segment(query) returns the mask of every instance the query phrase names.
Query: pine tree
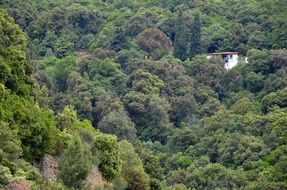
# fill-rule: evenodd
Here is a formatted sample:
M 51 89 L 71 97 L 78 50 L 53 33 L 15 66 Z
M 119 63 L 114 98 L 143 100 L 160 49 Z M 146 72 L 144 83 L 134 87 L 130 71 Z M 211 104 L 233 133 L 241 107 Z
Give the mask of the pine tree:
M 181 59 L 183 62 L 187 57 L 188 43 L 186 32 L 187 31 L 185 25 L 183 17 L 183 15 L 182 11 L 180 11 L 177 19 L 176 24 L 177 27 L 175 33 L 174 50 L 174 55 L 175 57 Z
M 80 189 L 83 185 L 83 183 L 87 176 L 92 166 L 92 157 L 91 153 L 85 145 L 81 142 L 80 138 L 76 136 L 73 140 L 73 141 L 69 146 L 67 150 L 64 153 L 59 163 L 59 172 L 58 176 L 62 181 L 64 185 L 71 188 Z
M 194 21 L 190 33 L 191 31 L 191 36 L 190 51 L 189 58 L 191 58 L 201 53 L 201 21 L 199 13 L 196 13 L 194 16 Z

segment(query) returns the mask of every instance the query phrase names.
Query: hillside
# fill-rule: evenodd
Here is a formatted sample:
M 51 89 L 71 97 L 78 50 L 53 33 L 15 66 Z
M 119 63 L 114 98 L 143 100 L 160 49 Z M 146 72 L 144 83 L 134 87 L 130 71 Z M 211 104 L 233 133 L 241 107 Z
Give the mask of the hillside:
M 168 190 L 215 189 L 276 190 L 287 189 L 287 10 L 287 0 L 184 0 L 180 1 L 168 0 L 24 0 L 2 0 L 0 4 L 0 189 L 50 189 L 54 190 L 83 189 L 128 190 Z M 43 159 L 57 157 L 53 180 L 47 180 L 40 171 Z M 240 55 L 235 67 L 225 69 L 228 55 Z M 215 56 L 207 58 L 207 54 Z

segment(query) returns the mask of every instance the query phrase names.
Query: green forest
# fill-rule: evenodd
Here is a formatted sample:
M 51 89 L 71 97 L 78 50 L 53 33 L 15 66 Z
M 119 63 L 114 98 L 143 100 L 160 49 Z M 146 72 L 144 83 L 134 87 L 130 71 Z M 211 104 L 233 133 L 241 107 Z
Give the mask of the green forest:
M 7 190 L 282 190 L 287 189 L 287 0 L 0 0 L 0 189 Z M 225 61 L 218 55 L 207 60 L 207 53 L 239 52 L 239 63 L 231 69 L 225 69 Z M 52 167 L 54 176 L 49 180 L 43 174 L 43 166 L 46 157 L 55 158 L 56 165 Z M 249 62 L 243 61 L 246 56 Z

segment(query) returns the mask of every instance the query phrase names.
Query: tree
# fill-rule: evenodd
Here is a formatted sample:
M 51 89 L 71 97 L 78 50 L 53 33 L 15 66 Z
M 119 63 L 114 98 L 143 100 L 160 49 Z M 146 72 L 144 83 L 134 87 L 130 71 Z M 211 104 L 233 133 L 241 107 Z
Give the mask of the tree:
M 149 188 L 149 176 L 145 173 L 142 162 L 141 163 L 140 157 L 136 154 L 134 149 L 132 145 L 126 141 L 122 141 L 121 143 L 120 141 L 120 156 L 123 161 L 122 172 L 122 174 L 121 174 L 128 183 L 128 187 L 125 189 L 129 190 L 133 190 L 137 189 L 148 190 Z
M 9 183 L 8 187 L 28 188 L 29 183 L 32 189 L 65 189 L 63 187 L 44 182 L 30 163 L 37 163 L 46 154 L 64 155 L 70 145 L 76 147 L 71 143 L 79 134 L 80 146 L 85 146 L 81 160 L 91 157 L 94 167 L 98 167 L 107 184 L 102 188 L 119 190 L 130 189 L 174 190 L 201 189 L 244 189 L 251 190 L 262 189 L 267 190 L 287 189 L 286 173 L 287 151 L 286 145 L 287 141 L 287 74 L 286 64 L 287 58 L 286 42 L 287 38 L 286 2 L 278 0 L 246 0 L 242 1 L 230 0 L 203 0 L 57 0 L 0 0 L 0 6 L 9 12 L 0 10 L 0 186 Z M 69 189 L 87 189 L 81 185 L 87 170 L 86 164 L 77 162 L 79 152 L 75 149 L 75 154 L 69 154 L 70 166 L 65 162 L 70 177 L 65 178 L 75 185 Z M 206 59 L 205 51 L 240 51 L 239 65 L 231 70 L 226 71 L 222 57 Z M 249 58 L 249 64 L 240 63 L 245 55 Z M 77 170 L 85 171 L 84 175 L 78 177 Z M 137 146 L 136 153 L 130 143 Z M 130 140 L 120 144 L 118 140 Z M 22 32 L 20 28 L 26 32 L 29 38 Z
M 119 111 L 123 111 L 123 104 L 116 94 L 107 92 L 100 95 L 99 96 L 97 99 L 96 105 L 94 110 L 93 123 L 95 127 L 104 117 L 106 117 L 110 112 L 114 111 L 118 112 Z
M 160 92 L 164 85 L 164 82 L 158 77 L 148 72 L 146 72 L 141 69 L 139 69 L 130 75 L 130 80 L 129 78 L 133 90 L 136 91 L 140 92 L 144 94 L 160 94 Z
M 17 137 L 15 132 L 10 129 L 8 125 L 0 120 L 0 188 L 2 188 L 10 182 L 13 177 L 15 171 L 19 170 L 15 163 L 17 163 L 21 160 L 19 159 L 22 155 L 21 143 Z
M 183 14 L 181 10 L 180 10 L 177 18 L 175 35 L 174 48 L 174 55 L 177 59 L 178 58 L 183 61 L 187 58 L 188 44 L 188 42 L 186 32 L 187 29 L 186 29 L 183 17 Z
M 112 135 L 107 135 L 102 133 L 98 131 L 91 125 L 90 121 L 85 120 L 81 121 L 77 120 L 75 126 L 70 130 L 65 131 L 71 136 L 74 137 L 75 141 L 79 141 L 77 139 L 80 139 L 80 144 L 83 150 L 79 154 L 87 159 L 89 159 L 93 164 L 97 165 L 103 176 L 106 180 L 110 182 L 117 176 L 118 176 L 121 171 L 122 164 L 122 160 L 120 159 L 119 150 L 119 145 L 116 136 Z M 72 154 L 71 156 L 77 153 L 67 153 L 67 155 Z M 63 135 L 68 134 L 66 133 L 62 133 Z M 87 151 L 90 153 L 86 154 L 86 152 Z M 80 138 L 77 136 L 78 134 Z M 75 163 L 78 164 L 78 162 Z M 74 147 L 76 146 L 71 146 Z
M 121 111 L 113 111 L 111 112 L 107 115 L 99 122 L 98 127 L 103 133 L 114 134 L 120 139 L 123 140 L 129 140 L 130 142 L 134 142 L 136 139 L 136 130 L 135 125 L 124 111 L 120 110 Z
M 102 18 L 98 15 L 96 14 L 86 6 L 82 6 L 78 4 L 74 4 L 70 6 L 69 5 L 68 14 L 68 19 L 73 28 L 75 28 L 80 31 L 81 34 L 93 33 L 94 35 L 97 31 L 102 22 Z
M 235 133 L 230 135 L 228 134 L 224 136 L 218 146 L 218 153 L 219 157 L 218 161 L 227 167 L 240 165 L 246 170 L 251 170 L 255 162 L 260 160 L 261 159 L 265 156 L 268 149 L 261 138 L 257 138 L 253 136 L 237 134 Z
M 250 63 L 249 67 L 245 67 L 245 69 L 252 69 L 255 73 L 259 73 L 265 74 L 270 73 L 270 63 L 268 63 L 268 61 L 269 51 L 265 50 L 262 50 L 252 49 L 247 52 L 247 55 Z M 244 72 L 243 74 L 245 74 Z
M 69 75 L 76 67 L 76 58 L 73 56 L 68 56 L 58 60 L 57 60 L 53 69 L 52 76 L 53 76 L 56 88 L 60 91 L 64 91 L 68 88 L 67 85 L 67 80 Z
M 213 58 L 208 60 L 205 55 L 196 56 L 191 62 L 185 61 L 187 73 L 195 78 L 198 82 L 211 87 L 213 90 L 217 91 L 220 89 L 217 89 L 221 86 L 220 82 L 223 75 L 225 71 L 224 67 L 224 63 L 222 59 L 220 58 Z
M 126 24 L 126 34 L 132 36 L 136 36 L 143 31 L 148 28 L 152 26 L 152 25 L 148 19 L 146 17 L 142 16 L 135 15 L 128 20 Z
M 187 94 L 183 96 L 179 96 L 172 99 L 171 113 L 170 116 L 171 119 L 177 127 L 178 126 L 182 123 L 180 122 L 190 122 L 190 123 L 194 120 L 194 116 L 197 110 L 197 106 L 198 107 L 193 96 L 189 94 Z
M 194 19 L 192 27 L 190 33 L 191 31 L 191 38 L 189 58 L 192 58 L 197 55 L 201 53 L 201 21 L 199 13 L 197 13 L 194 15 Z
M 64 153 L 61 158 L 59 162 L 59 169 L 58 178 L 62 181 L 64 185 L 70 188 L 80 189 L 83 185 L 84 180 L 85 180 L 89 173 L 92 166 L 92 157 L 91 153 L 88 149 L 81 141 L 79 137 L 74 137 L 73 141 L 71 143 L 68 148 Z
M 57 127 L 63 131 L 64 129 L 68 130 L 72 130 L 70 129 L 75 126 L 76 122 L 78 121 L 77 116 L 77 114 L 75 110 L 71 107 L 66 106 L 63 111 L 63 112 L 58 115 L 57 122 Z
M 14 18 L 16 23 L 20 25 L 22 29 L 30 35 L 32 34 L 31 27 L 29 30 L 29 26 L 31 26 L 33 21 L 35 21 L 39 15 L 38 11 L 33 5 L 21 2 L 14 7 L 10 9 L 9 10 L 9 14 Z
M 223 166 L 219 164 L 208 164 L 208 165 L 194 169 L 190 176 L 188 180 L 190 182 L 189 183 L 188 187 L 196 189 L 214 189 L 219 188 L 223 189 L 234 188 L 239 188 L 244 187 L 246 183 L 246 179 L 244 176 L 242 171 L 236 171 L 229 169 L 228 169 Z
M 268 132 L 272 134 L 275 134 L 280 140 L 280 144 L 286 144 L 287 140 L 286 130 L 287 122 L 287 115 L 286 108 L 279 108 L 276 106 L 271 110 L 270 110 L 266 116 L 267 122 L 266 127 L 268 128 Z M 267 131 L 266 132 L 267 134 Z
M 146 51 L 149 55 L 150 57 L 154 59 L 158 59 L 167 54 L 171 52 L 172 48 L 172 44 L 169 38 L 162 32 L 157 28 L 149 28 L 145 30 L 136 37 L 136 42 L 142 50 Z
M 21 30 L 19 26 L 14 23 L 12 18 L 8 16 L 6 12 L 0 9 L 0 25 L 2 26 L 0 29 L 0 71 L 1 69 L 0 76 L 0 83 L 4 84 L 6 88 L 8 88 L 15 92 L 22 94 L 28 94 L 30 76 L 31 72 L 31 67 L 29 62 L 27 61 L 26 56 L 27 39 L 25 33 Z
M 252 72 L 248 73 L 246 78 L 245 80 L 247 89 L 251 92 L 254 93 L 256 93 L 262 90 L 264 86 L 264 76 L 260 73 L 259 73 Z
M 163 143 L 167 141 L 167 137 L 170 133 L 172 126 L 169 120 L 168 113 L 170 106 L 166 100 L 159 97 L 155 95 L 146 95 L 136 92 L 132 91 L 125 96 L 125 103 L 130 114 L 132 120 L 136 125 L 138 133 L 142 139 L 155 141 L 159 141 Z
M 282 107 L 282 108 L 287 106 L 287 87 L 285 87 L 285 88 L 276 92 L 271 92 L 271 93 L 267 95 L 262 98 L 262 107 L 264 112 L 268 112 L 272 107 L 273 106 L 278 105 L 276 106 Z
M 148 148 L 140 145 L 142 144 L 136 144 L 139 146 L 136 146 L 136 150 L 140 157 L 142 161 L 145 172 L 149 175 L 150 179 L 150 184 L 151 190 L 155 190 L 162 189 L 162 181 L 164 178 L 164 169 L 161 165 L 160 161 L 160 157 L 158 156 Z M 153 145 L 157 146 L 154 144 L 153 144 Z M 162 145 L 160 144 L 159 144 L 160 146 Z
M 252 102 L 249 100 L 250 99 L 245 97 L 241 99 L 236 102 L 232 107 L 233 112 L 237 113 L 235 114 L 240 114 L 244 115 L 245 114 L 249 111 L 251 106 L 252 106 Z
M 230 92 L 239 92 L 243 87 L 243 82 L 244 78 L 243 77 L 238 70 L 232 69 L 227 72 L 223 73 L 223 75 L 221 79 L 220 83 L 224 89 L 225 91 Z
M 170 138 L 169 136 L 168 142 L 167 144 L 170 151 L 173 152 L 185 152 L 188 148 L 189 146 L 194 145 L 197 143 L 198 139 L 197 135 L 195 133 L 192 129 L 188 128 L 184 128 L 182 129 L 175 129 L 174 132 Z
M 126 37 L 122 29 L 121 28 L 117 28 L 115 37 L 114 38 L 111 43 L 111 49 L 117 52 L 118 52 L 125 49 L 129 49 L 130 47 L 130 46 Z
M 67 29 L 63 29 L 58 36 L 54 41 L 53 44 L 53 49 L 55 53 L 58 57 L 62 58 L 71 54 L 75 48 L 75 44 L 77 40 L 77 36 L 71 30 Z
M 95 134 L 94 139 L 95 139 L 94 143 L 91 148 L 91 153 L 92 151 L 93 156 L 97 157 L 99 161 L 99 166 L 98 166 L 104 177 L 106 180 L 111 181 L 117 176 L 120 174 L 122 167 L 122 161 L 120 157 L 119 145 L 115 136 L 111 135 L 105 135 L 101 133 L 95 131 L 94 136 Z
M 189 171 L 181 169 L 176 169 L 178 170 L 174 170 L 169 173 L 170 176 L 168 177 L 166 181 L 167 181 L 167 185 L 172 186 L 176 184 L 185 184 L 183 185 L 188 186 L 188 179 L 191 174 Z
M 287 66 L 287 58 L 286 53 L 287 55 L 287 49 L 281 49 L 277 50 L 273 50 L 270 52 L 270 56 L 269 56 L 268 60 L 272 69 L 272 71 L 276 71 Z
M 170 133 L 172 126 L 172 125 L 169 120 L 168 113 L 170 106 L 166 100 L 156 96 L 152 96 L 148 98 L 148 104 L 146 112 L 146 121 L 148 121 L 146 124 L 147 126 L 141 135 L 143 139 L 147 140 L 158 141 L 165 143 L 167 139 L 167 137 Z
M 14 121 L 19 123 L 15 126 L 18 131 L 18 136 L 21 142 L 24 158 L 27 160 L 39 160 L 45 154 L 49 153 L 53 153 L 55 149 L 57 134 L 58 136 L 58 131 L 55 126 L 55 118 L 49 110 L 45 110 L 41 109 L 34 104 L 34 102 L 28 101 L 23 99 L 19 102 L 15 102 L 15 97 L 11 96 L 13 97 L 12 101 L 14 102 L 9 104 L 9 107 L 13 103 L 15 107 L 11 109 L 13 109 L 14 114 L 20 117 Z
M 166 190 L 188 190 L 188 189 L 185 185 L 181 184 L 175 184 L 173 185 L 168 187 Z
M 89 78 L 93 83 L 95 86 L 102 87 L 108 90 L 114 91 L 120 94 L 125 92 L 126 88 L 126 85 L 127 77 L 120 68 L 120 64 L 116 63 L 110 59 L 101 60 L 97 58 L 93 58 L 88 66 L 88 72 Z
M 0 164 L 0 188 L 2 188 L 6 185 L 7 185 L 10 180 L 12 179 L 12 175 L 11 172 L 8 167 L 6 167 Z

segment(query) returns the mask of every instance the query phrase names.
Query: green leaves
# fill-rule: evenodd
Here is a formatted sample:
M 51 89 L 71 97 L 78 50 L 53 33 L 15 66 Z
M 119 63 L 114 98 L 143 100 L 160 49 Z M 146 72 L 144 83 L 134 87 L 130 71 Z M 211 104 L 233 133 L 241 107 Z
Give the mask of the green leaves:
M 188 40 L 187 29 L 183 18 L 183 14 L 181 10 L 180 9 L 176 22 L 175 36 L 174 47 L 174 56 L 179 59 L 183 61 L 188 57 L 187 55 L 188 47 L 188 43 L 186 43 Z
M 85 145 L 80 141 L 79 137 L 75 137 L 67 149 L 62 156 L 59 162 L 59 171 L 58 178 L 62 181 L 64 185 L 70 188 L 80 189 L 84 186 L 84 181 L 88 175 L 92 167 L 92 157 L 91 153 Z
M 246 80 L 246 83 L 247 89 L 253 93 L 254 93 L 258 92 L 262 90 L 264 86 L 264 76 L 262 74 L 253 72 L 249 72 L 251 73 L 248 73 L 245 82 Z
M 131 74 L 130 79 L 129 79 L 133 90 L 145 94 L 160 94 L 160 92 L 164 85 L 164 82 L 158 77 L 148 72 L 144 72 L 144 71 L 140 69 L 135 72 Z
M 120 159 L 119 144 L 117 143 L 117 139 L 115 136 L 109 135 L 105 135 L 98 133 L 95 137 L 95 142 L 92 148 L 92 153 L 93 155 L 98 157 L 99 159 L 99 168 L 105 178 L 109 181 L 113 180 L 116 176 L 118 176 L 121 170 L 122 160 Z
M 127 189 L 139 189 L 148 190 L 149 188 L 149 177 L 145 172 L 141 161 L 138 155 L 136 154 L 134 149 L 132 145 L 126 141 L 122 141 L 121 143 L 120 141 L 120 156 L 123 161 L 122 170 L 121 176 L 127 181 L 128 185 L 127 184 Z
M 25 177 L 34 189 L 62 189 L 61 184 L 53 186 L 46 185 L 36 186 L 43 182 L 30 164 L 19 162 L 23 158 L 29 162 L 39 161 L 43 155 L 56 153 L 61 155 L 59 179 L 70 189 L 85 189 L 84 182 L 92 167 L 97 167 L 107 181 L 109 187 L 119 189 L 254 189 L 286 189 L 286 84 L 286 6 L 283 2 L 267 0 L 218 1 L 126 0 L 103 1 L 83 0 L 72 1 L 68 0 L 48 1 L 34 0 L 23 2 L 19 0 L 6 0 L 1 4 L 9 9 L 9 13 L 29 36 L 29 43 L 25 35 L 4 10 L 0 12 L 0 166 L 0 182 L 5 185 L 14 178 Z M 240 51 L 239 65 L 230 70 L 226 71 L 221 57 L 207 59 L 205 53 L 219 51 Z M 248 65 L 243 63 L 245 53 L 249 61 Z M 54 112 L 41 107 L 50 107 Z M 119 142 L 118 139 L 131 142 Z M 30 64 L 27 57 L 32 59 Z
M 21 142 L 18 140 L 16 132 L 18 132 L 10 129 L 9 126 L 1 121 L 0 124 L 0 165 L 6 166 L 10 166 L 11 164 L 11 162 L 15 161 L 20 158 L 20 157 L 22 154 Z
M 167 53 L 171 52 L 172 46 L 170 39 L 163 33 L 158 29 L 156 28 L 150 28 L 145 30 L 136 37 L 136 42 L 142 50 L 146 51 L 152 59 L 156 59 L 155 60 L 160 58 L 164 55 L 169 54 Z
M 108 114 L 99 122 L 98 127 L 103 133 L 114 134 L 120 139 L 123 140 L 129 140 L 130 142 L 134 142 L 136 139 L 136 130 L 135 125 L 124 111 L 120 110 L 121 111 L 113 111 Z
M 188 181 L 190 181 L 190 186 L 193 188 L 198 189 L 202 189 L 206 188 L 210 189 L 223 188 L 239 188 L 245 185 L 246 183 L 246 179 L 243 175 L 242 171 L 235 171 L 230 169 L 226 169 L 226 168 L 219 164 L 210 164 L 203 166 L 196 169 L 192 172 Z
M 23 33 L 19 26 L 14 23 L 12 18 L 8 16 L 6 12 L 0 9 L 0 62 L 1 60 L 0 67 L 1 71 L 0 78 L 0 83 L 4 84 L 8 88 L 17 93 L 24 94 L 28 93 L 28 82 L 29 76 L 25 73 L 28 72 L 29 64 L 26 58 L 26 51 L 27 41 L 25 33 Z
M 202 23 L 201 22 L 200 15 L 201 14 L 197 13 L 194 15 L 194 19 L 192 27 L 190 32 L 191 34 L 191 40 L 189 52 L 189 58 L 191 58 L 201 53 L 201 27 Z
M 127 77 L 120 69 L 120 64 L 116 63 L 109 59 L 102 60 L 95 58 L 94 58 L 89 65 L 89 70 L 88 72 L 90 80 L 92 81 L 95 86 L 100 86 L 106 89 L 116 91 L 117 93 L 121 93 L 125 92 L 126 88 Z
M 5 98 L 0 104 L 1 106 L 0 113 L 0 120 L 9 123 L 9 127 L 17 132 L 17 139 L 21 140 L 21 144 L 23 151 L 23 155 L 27 160 L 34 159 L 38 160 L 46 153 L 52 153 L 55 147 L 55 136 L 57 132 L 54 121 L 54 117 L 50 111 L 41 109 L 35 105 L 35 103 L 27 98 L 20 97 L 6 91 Z
M 127 109 L 131 116 L 132 121 L 136 124 L 137 130 L 142 139 L 155 141 L 166 142 L 166 139 L 171 130 L 172 125 L 169 121 L 168 111 L 170 108 L 170 106 L 166 100 L 159 97 L 155 95 L 145 95 L 141 93 L 131 91 L 130 93 L 126 95 L 124 101 L 127 107 Z

